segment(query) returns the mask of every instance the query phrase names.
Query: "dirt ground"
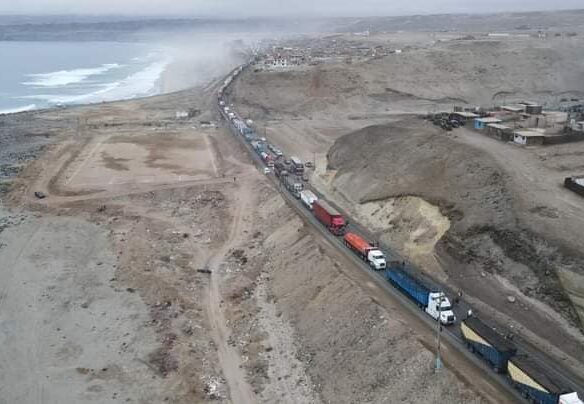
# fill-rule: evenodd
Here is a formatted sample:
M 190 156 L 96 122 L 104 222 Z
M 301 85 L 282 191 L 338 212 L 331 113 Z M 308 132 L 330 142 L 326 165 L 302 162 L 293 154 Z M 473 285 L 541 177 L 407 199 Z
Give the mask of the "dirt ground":
M 582 143 L 526 149 L 505 144 L 464 129 L 448 134 L 413 116 L 451 108 L 453 104 L 498 104 L 531 99 L 553 106 L 563 97 L 582 98 L 580 62 L 584 56 L 578 49 L 581 38 L 456 40 L 431 41 L 421 33 L 414 35 L 404 52 L 362 63 L 319 65 L 310 69 L 273 72 L 249 71 L 234 89 L 234 102 L 246 117 L 253 119 L 258 130 L 288 153 L 316 163 L 310 182 L 371 230 L 382 242 L 391 245 L 434 277 L 450 283 L 454 291 L 460 288 L 481 314 L 550 353 L 579 374 L 584 374 L 582 319 L 582 230 L 583 204 L 581 198 L 562 187 L 563 178 L 581 172 Z M 371 35 L 371 43 L 408 42 L 405 34 Z
M 393 402 L 397 395 L 402 402 L 444 402 L 505 402 L 510 399 L 463 358 L 444 347 L 445 370 L 433 375 L 433 333 L 402 312 L 398 304 L 354 273 L 350 265 L 306 229 L 258 171 L 250 163 L 240 144 L 223 128 L 202 128 L 198 121 L 213 119 L 213 92 L 199 89 L 149 99 L 1 117 L 2 162 L 11 168 L 3 180 L 0 211 L 0 274 L 0 403 L 27 402 L 171 402 L 175 403 L 234 402 Z M 174 112 L 187 106 L 198 109 L 199 115 L 186 121 L 174 120 Z M 36 190 L 45 193 L 44 200 L 34 197 Z

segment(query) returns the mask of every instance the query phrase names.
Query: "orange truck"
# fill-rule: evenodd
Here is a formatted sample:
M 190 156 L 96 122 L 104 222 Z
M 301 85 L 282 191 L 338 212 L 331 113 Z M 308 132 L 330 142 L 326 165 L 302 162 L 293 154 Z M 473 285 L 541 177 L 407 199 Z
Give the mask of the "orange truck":
M 376 247 L 372 245 L 357 234 L 348 231 L 344 236 L 344 242 L 347 247 L 353 251 L 363 260 L 367 262 L 370 266 L 376 270 L 382 270 L 386 268 L 386 260 L 384 254 Z

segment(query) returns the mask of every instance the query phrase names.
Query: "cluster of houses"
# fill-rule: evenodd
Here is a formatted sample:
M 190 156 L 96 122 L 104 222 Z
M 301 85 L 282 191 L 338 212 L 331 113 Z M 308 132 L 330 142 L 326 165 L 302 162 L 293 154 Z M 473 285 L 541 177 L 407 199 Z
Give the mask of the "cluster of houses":
M 305 65 L 316 65 L 329 62 L 341 62 L 350 63 L 362 60 L 381 57 L 391 54 L 398 54 L 403 51 L 400 49 L 390 49 L 382 45 L 360 44 L 362 43 L 351 42 L 340 39 L 327 38 L 315 43 L 309 44 L 312 46 L 272 46 L 271 51 L 267 52 L 262 59 L 261 65 L 265 68 L 271 69 L 286 68 Z
M 543 106 L 532 102 L 522 102 L 515 104 L 502 106 L 487 112 L 479 112 L 475 109 L 469 108 L 456 108 L 452 114 L 455 119 L 468 123 L 472 121 L 472 127 L 476 130 L 503 141 L 510 141 L 523 145 L 537 145 L 563 143 L 573 141 L 584 140 L 584 120 L 573 119 L 568 112 L 558 111 L 544 111 Z

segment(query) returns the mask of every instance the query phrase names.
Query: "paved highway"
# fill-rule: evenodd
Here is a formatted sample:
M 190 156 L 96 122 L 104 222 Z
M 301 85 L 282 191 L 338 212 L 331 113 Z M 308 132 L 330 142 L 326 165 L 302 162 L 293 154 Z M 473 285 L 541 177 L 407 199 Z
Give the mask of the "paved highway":
M 328 231 L 301 202 L 286 190 L 274 175 L 270 174 L 269 179 L 279 191 L 284 199 L 306 223 L 310 224 L 320 235 L 336 248 L 348 259 L 369 276 L 373 282 L 400 302 L 404 308 L 417 317 L 433 330 L 437 330 L 437 322 L 425 313 L 405 295 L 391 285 L 383 276 L 383 271 L 374 271 L 345 246 L 341 237 L 335 236 Z M 483 361 L 467 349 L 462 339 L 459 324 L 465 317 L 470 306 L 462 300 L 453 306 L 457 319 L 456 324 L 442 328 L 441 336 L 443 341 L 461 352 L 472 363 L 484 371 L 485 375 L 493 380 L 519 402 L 525 402 L 518 392 L 511 385 L 506 376 L 497 374 Z M 514 341 L 519 347 L 521 351 L 537 359 L 551 377 L 562 381 L 561 385 L 578 392 L 580 396 L 584 396 L 584 381 L 579 375 L 575 375 L 558 365 L 546 354 L 538 350 L 518 336 Z M 234 136 L 238 138 L 247 151 L 256 166 L 262 173 L 265 164 L 253 149 L 230 123 L 228 117 L 220 110 L 221 114 Z M 349 221 L 348 230 L 357 232 L 370 240 L 376 239 L 368 230 L 351 219 L 346 213 L 338 209 Z M 430 285 L 434 284 L 444 290 L 450 298 L 457 292 L 434 282 L 414 268 L 406 265 L 407 269 Z M 386 255 L 388 261 L 406 261 L 396 252 L 388 246 L 381 243 L 379 246 Z M 311 189 L 320 199 L 322 195 L 306 183 L 306 188 Z M 340 208 L 329 201 L 336 209 Z

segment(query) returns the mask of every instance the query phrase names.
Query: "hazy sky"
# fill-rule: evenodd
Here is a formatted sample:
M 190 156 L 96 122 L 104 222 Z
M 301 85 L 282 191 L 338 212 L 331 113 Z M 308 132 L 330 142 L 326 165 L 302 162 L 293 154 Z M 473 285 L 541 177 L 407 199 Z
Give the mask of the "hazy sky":
M 127 14 L 142 15 L 151 14 L 197 16 L 216 16 L 223 15 L 231 17 L 278 15 L 353 16 L 420 14 L 458 12 L 476 12 L 538 10 L 584 8 L 584 2 L 580 0 L 487 0 L 474 2 L 466 0 L 297 0 L 0 0 L 0 14 Z

